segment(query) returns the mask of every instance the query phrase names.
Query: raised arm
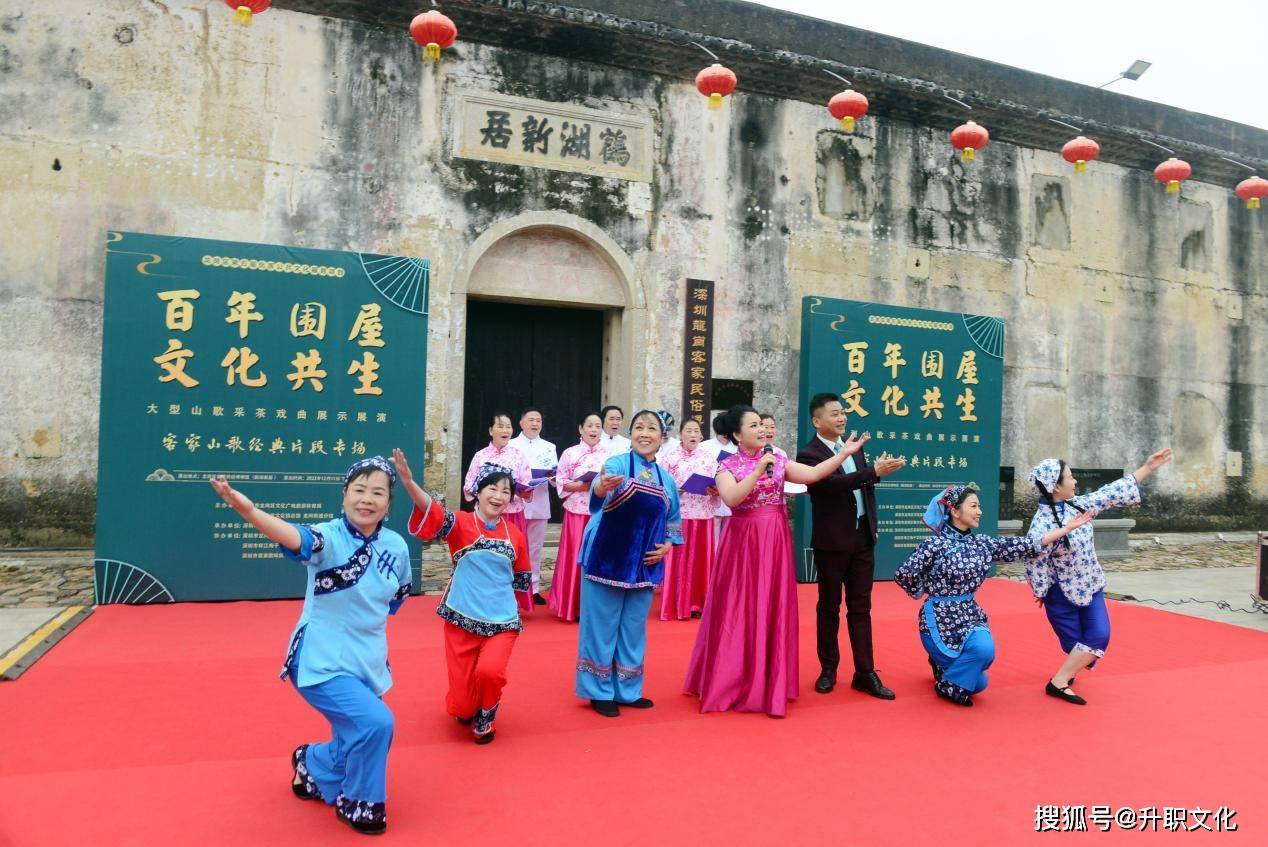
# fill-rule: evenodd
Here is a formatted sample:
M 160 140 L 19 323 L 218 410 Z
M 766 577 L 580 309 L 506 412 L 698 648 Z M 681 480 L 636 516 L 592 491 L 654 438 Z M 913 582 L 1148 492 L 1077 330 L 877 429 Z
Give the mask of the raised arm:
M 431 540 L 437 538 L 445 538 L 454 525 L 455 517 L 452 512 L 434 501 L 413 478 L 412 471 L 402 450 L 398 448 L 393 450 L 391 461 L 397 472 L 398 479 L 414 504 L 414 508 L 408 521 L 407 529 L 409 533 L 423 540 Z
M 293 553 L 299 553 L 303 543 L 301 532 L 297 527 L 284 520 L 257 508 L 249 498 L 231 486 L 224 475 L 210 477 L 210 483 L 217 494 L 248 522 L 267 537 Z
M 1033 529 L 1027 535 L 1015 537 L 984 537 L 990 549 L 992 561 L 1005 562 L 1021 561 L 1043 551 L 1074 530 L 1092 521 L 1096 512 L 1089 510 L 1078 514 L 1065 525 L 1037 532 Z
M 796 461 L 790 462 L 785 466 L 785 477 L 787 481 L 809 485 L 819 482 L 837 470 L 846 459 L 859 452 L 870 437 L 866 435 L 857 438 L 853 437 L 847 439 L 842 450 L 838 453 L 813 465 L 805 464 Z M 876 472 L 865 469 L 859 472 L 868 481 L 875 481 Z M 865 483 L 860 483 L 853 486 L 854 489 Z

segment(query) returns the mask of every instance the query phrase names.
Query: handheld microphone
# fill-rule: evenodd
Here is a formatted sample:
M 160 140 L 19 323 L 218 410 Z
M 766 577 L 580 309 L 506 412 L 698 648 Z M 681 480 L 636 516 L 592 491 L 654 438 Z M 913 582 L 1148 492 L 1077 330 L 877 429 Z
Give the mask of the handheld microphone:
M 770 444 L 766 444 L 762 450 L 763 455 L 769 455 L 773 453 L 773 448 Z M 765 473 L 768 478 L 773 477 L 773 464 L 766 466 Z

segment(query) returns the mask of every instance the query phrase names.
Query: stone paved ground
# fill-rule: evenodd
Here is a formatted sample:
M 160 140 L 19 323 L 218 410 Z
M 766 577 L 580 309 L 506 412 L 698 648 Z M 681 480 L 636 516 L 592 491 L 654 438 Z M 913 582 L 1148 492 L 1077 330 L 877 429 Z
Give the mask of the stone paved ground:
M 91 604 L 93 600 L 91 549 L 26 551 L 0 550 L 0 608 Z M 1157 545 L 1149 536 L 1132 539 L 1133 556 L 1103 562 L 1106 571 L 1113 572 L 1242 567 L 1256 565 L 1256 551 L 1253 533 L 1228 534 L 1229 541 L 1219 541 L 1209 534 L 1163 536 L 1164 545 Z M 423 591 L 438 594 L 449 577 L 448 557 L 442 545 L 432 544 L 425 549 L 423 567 Z M 554 567 L 555 548 L 549 546 L 543 555 L 542 586 L 548 586 Z M 1020 565 L 1008 564 L 999 567 L 999 576 L 1022 579 L 1023 570 Z

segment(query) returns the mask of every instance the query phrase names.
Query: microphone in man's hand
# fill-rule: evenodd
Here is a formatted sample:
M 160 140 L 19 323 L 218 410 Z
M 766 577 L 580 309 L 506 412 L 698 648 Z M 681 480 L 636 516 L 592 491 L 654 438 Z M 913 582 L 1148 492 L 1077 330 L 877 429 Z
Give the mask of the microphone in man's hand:
M 773 454 L 773 448 L 770 444 L 766 444 L 762 450 L 763 455 L 768 455 Z M 766 476 L 769 478 L 773 476 L 773 463 L 767 465 L 765 471 Z

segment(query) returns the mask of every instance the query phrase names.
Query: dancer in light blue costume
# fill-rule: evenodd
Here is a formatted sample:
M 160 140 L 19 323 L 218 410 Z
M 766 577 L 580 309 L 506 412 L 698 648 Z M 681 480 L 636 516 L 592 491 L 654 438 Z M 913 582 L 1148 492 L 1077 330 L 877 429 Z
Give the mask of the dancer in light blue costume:
M 293 752 L 293 792 L 302 799 L 319 799 L 335 807 L 337 817 L 360 833 L 377 834 L 386 830 L 386 763 L 394 726 L 393 715 L 381 698 L 392 684 L 387 658 L 386 616 L 395 613 L 410 591 L 411 571 L 407 545 L 399 534 L 383 526 L 396 476 L 392 465 L 378 456 L 354 463 L 344 476 L 343 516 L 311 527 L 294 525 L 261 510 L 221 476 L 210 481 L 215 491 L 249 523 L 281 546 L 285 557 L 307 564 L 307 583 L 303 610 L 291 638 L 281 677 L 290 680 L 301 696 L 331 722 L 332 738 L 327 742 L 302 745 Z
M 664 424 L 654 411 L 642 410 L 631 419 L 631 451 L 609 457 L 591 487 L 591 517 L 585 529 L 578 558 L 582 570 L 581 615 L 575 689 L 577 696 L 589 699 L 594 710 L 607 717 L 617 717 L 621 706 L 650 709 L 652 701 L 642 696 L 647 617 L 656 585 L 664 578 L 661 561 L 672 545 L 683 544 L 677 487 L 673 477 L 655 462 L 656 454 L 663 442 Z
M 1104 656 L 1110 637 L 1110 625 L 1103 594 L 1105 575 L 1095 551 L 1093 528 L 1089 526 L 1074 532 L 1059 545 L 1031 558 L 1027 564 L 1027 578 L 1037 599 L 1043 606 L 1066 657 L 1061 667 L 1045 686 L 1045 693 L 1076 705 L 1086 705 L 1086 700 L 1071 689 L 1075 675 Z M 1077 481 L 1063 459 L 1046 459 L 1034 468 L 1028 478 L 1041 498 L 1029 530 L 1032 537 L 1040 536 L 1070 521 L 1073 516 L 1136 504 L 1142 500 L 1141 483 L 1172 458 L 1171 448 L 1165 448 L 1154 453 L 1135 471 L 1088 494 L 1076 496 Z
M 987 616 L 974 597 L 994 561 L 1016 561 L 1040 551 L 1090 519 L 1082 517 L 1041 537 L 992 537 L 972 534 L 981 521 L 982 510 L 976 484 L 950 486 L 933 498 L 923 518 L 934 534 L 920 544 L 896 572 L 893 580 L 913 598 L 925 597 L 919 616 L 919 630 L 935 679 L 935 694 L 961 706 L 973 706 L 972 696 L 987 688 L 987 672 L 996 654 Z

